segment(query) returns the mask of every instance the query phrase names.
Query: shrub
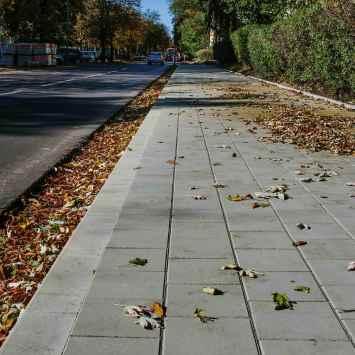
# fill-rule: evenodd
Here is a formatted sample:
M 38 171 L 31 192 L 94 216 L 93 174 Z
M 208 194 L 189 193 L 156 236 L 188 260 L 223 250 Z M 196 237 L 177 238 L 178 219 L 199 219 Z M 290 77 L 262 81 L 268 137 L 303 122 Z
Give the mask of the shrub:
M 197 51 L 195 55 L 198 62 L 202 62 L 200 63 L 206 62 L 210 60 L 213 60 L 213 52 L 212 48 L 204 48 L 206 49 L 202 49 L 198 51 Z
M 280 58 L 273 44 L 272 35 L 272 30 L 271 26 L 262 25 L 254 28 L 250 32 L 248 38 L 248 54 L 251 65 L 256 72 L 261 75 L 265 77 L 270 78 L 277 76 L 281 73 L 281 65 Z
M 270 78 L 276 77 L 300 84 L 320 88 L 338 97 L 354 95 L 355 87 L 355 49 L 351 23 L 352 18 L 344 16 L 340 11 L 334 11 L 334 3 L 339 0 L 329 0 L 322 3 L 318 2 L 300 8 L 285 18 L 279 20 L 271 25 L 247 25 L 230 35 L 239 64 L 250 64 L 259 75 Z
M 250 58 L 248 48 L 248 41 L 250 33 L 250 32 L 254 30 L 257 26 L 253 25 L 247 25 L 234 32 L 231 34 L 231 38 L 235 54 L 238 64 L 246 65 L 250 65 Z
M 331 15 L 324 7 L 319 4 L 318 4 L 299 10 L 288 18 L 275 23 L 272 27 L 273 39 L 273 43 L 287 78 L 292 81 L 300 83 L 308 83 L 314 85 L 322 86 L 339 94 L 343 92 L 349 93 L 355 90 L 354 74 L 355 70 L 354 63 L 355 53 L 355 49 L 348 22 L 342 17 Z

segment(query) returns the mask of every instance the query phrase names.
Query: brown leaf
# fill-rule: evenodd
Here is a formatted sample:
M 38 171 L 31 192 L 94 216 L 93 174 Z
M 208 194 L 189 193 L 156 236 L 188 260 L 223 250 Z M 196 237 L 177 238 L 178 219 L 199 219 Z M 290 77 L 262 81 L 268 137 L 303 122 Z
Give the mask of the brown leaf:
M 262 208 L 266 208 L 271 206 L 270 203 L 264 202 L 255 202 L 252 206 L 253 209 Z
M 159 318 L 161 318 L 165 317 L 166 313 L 166 308 L 159 303 L 153 303 L 151 306 L 152 311 L 155 316 Z
M 305 241 L 300 240 L 300 241 L 293 242 L 293 246 L 298 247 L 307 245 L 308 243 L 309 242 Z

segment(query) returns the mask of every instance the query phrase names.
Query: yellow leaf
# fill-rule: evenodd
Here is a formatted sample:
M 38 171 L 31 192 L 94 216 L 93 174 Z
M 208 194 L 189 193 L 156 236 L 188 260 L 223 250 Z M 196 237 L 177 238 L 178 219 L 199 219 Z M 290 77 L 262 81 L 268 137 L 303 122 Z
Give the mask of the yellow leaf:
M 151 305 L 151 308 L 154 314 L 155 315 L 160 318 L 163 318 L 165 316 L 166 312 L 165 308 L 159 303 L 155 303 Z

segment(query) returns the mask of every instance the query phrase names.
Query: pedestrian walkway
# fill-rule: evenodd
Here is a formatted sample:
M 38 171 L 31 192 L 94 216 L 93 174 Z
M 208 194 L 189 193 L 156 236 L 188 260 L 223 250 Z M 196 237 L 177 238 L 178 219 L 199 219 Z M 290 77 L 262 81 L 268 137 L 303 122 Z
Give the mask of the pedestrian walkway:
M 230 355 L 234 354 L 253 355 L 355 355 L 355 274 L 347 271 L 348 263 L 355 260 L 355 237 L 354 199 L 344 199 L 347 182 L 355 180 L 355 158 L 343 158 L 324 153 L 307 155 L 290 145 L 261 143 L 238 118 L 226 114 L 231 101 L 218 99 L 203 86 L 209 83 L 242 83 L 250 79 L 210 66 L 179 66 L 154 109 L 147 118 L 121 164 L 90 211 L 30 306 L 28 313 L 51 308 L 48 318 L 37 317 L 38 324 L 31 323 L 26 313 L 0 354 L 103 355 Z M 168 309 L 162 329 L 145 330 L 124 314 L 123 305 L 148 305 L 158 301 Z M 289 200 L 271 199 L 269 207 L 252 208 L 254 201 L 230 202 L 228 195 L 247 195 L 280 184 L 288 185 Z M 341 174 L 321 184 L 305 184 L 293 173 L 301 164 L 315 164 L 330 170 L 341 167 Z M 288 294 L 294 309 L 275 310 L 272 293 Z M 257 279 L 242 276 L 236 270 L 221 270 L 228 263 L 261 272 Z M 214 318 L 204 324 L 193 313 L 202 308 L 205 315 Z M 225 294 L 214 296 L 201 292 L 206 287 L 220 289 Z M 132 266 L 129 261 L 137 257 L 149 260 L 145 266 Z M 26 343 L 19 338 L 25 322 L 32 329 L 25 332 Z M 296 247 L 292 244 L 301 240 L 308 241 L 307 245 Z M 305 231 L 296 226 L 300 223 L 313 229 Z M 56 302 L 62 302 L 68 308 L 60 310 Z M 71 264 L 62 265 L 70 257 Z M 81 271 L 85 277 L 78 279 Z

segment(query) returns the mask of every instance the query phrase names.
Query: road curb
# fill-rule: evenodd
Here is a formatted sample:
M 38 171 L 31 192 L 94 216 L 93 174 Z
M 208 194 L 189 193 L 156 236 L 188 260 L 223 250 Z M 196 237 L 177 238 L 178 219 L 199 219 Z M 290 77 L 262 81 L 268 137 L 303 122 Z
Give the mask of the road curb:
M 23 353 L 27 355 L 43 354 L 50 355 L 60 355 L 64 350 L 73 326 L 90 287 L 97 267 L 101 259 L 102 254 L 111 238 L 112 233 L 135 176 L 136 172 L 135 168 L 139 165 L 148 142 L 154 130 L 161 113 L 157 110 L 152 110 L 146 117 L 138 131 L 107 181 L 66 245 L 38 290 L 0 350 L 1 355 L 11 355 Z

